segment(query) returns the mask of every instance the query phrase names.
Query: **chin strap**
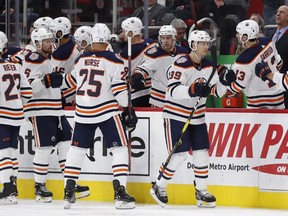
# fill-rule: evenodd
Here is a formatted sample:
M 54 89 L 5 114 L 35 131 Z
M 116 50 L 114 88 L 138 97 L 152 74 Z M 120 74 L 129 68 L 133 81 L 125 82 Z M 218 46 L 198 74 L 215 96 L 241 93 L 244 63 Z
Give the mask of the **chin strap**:
M 200 62 L 204 57 L 205 56 L 199 57 L 194 50 L 193 52 L 192 50 L 193 53 Z

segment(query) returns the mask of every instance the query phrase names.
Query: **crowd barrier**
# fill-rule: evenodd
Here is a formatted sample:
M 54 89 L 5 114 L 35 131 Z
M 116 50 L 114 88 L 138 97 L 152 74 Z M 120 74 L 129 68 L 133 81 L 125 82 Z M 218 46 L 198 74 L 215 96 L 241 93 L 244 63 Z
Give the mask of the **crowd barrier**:
M 284 110 L 259 110 L 237 109 L 207 109 L 206 118 L 211 145 L 210 152 L 208 190 L 216 196 L 218 205 L 229 206 L 260 207 L 288 209 L 288 164 L 287 160 L 288 152 L 288 134 L 287 130 L 288 112 Z M 156 178 L 161 162 L 165 161 L 167 157 L 164 136 L 162 114 L 160 109 L 144 109 L 136 109 L 139 120 L 136 130 L 132 132 L 132 166 L 127 185 L 128 190 L 136 199 L 140 203 L 154 203 L 149 194 L 151 183 Z M 86 153 L 95 157 L 95 163 L 85 158 L 80 179 L 80 184 L 90 186 L 91 194 L 86 200 L 101 201 L 113 201 L 111 162 L 111 156 L 105 145 L 105 141 L 100 131 L 96 131 L 93 148 Z M 21 129 L 19 143 L 19 168 L 18 185 L 20 198 L 34 199 L 34 185 L 32 164 L 34 152 L 34 140 L 31 125 L 28 121 Z M 169 204 L 195 204 L 193 181 L 194 177 L 193 168 L 193 152 L 177 171 L 168 187 Z M 54 194 L 54 199 L 63 199 L 63 177 L 57 162 L 57 150 L 51 156 L 47 186 Z M 66 110 L 66 114 L 72 126 L 74 110 Z

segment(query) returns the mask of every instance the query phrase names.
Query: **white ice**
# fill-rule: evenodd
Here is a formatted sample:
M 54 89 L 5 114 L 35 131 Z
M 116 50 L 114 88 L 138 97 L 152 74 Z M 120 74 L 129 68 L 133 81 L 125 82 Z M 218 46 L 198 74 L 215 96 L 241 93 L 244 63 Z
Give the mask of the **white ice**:
M 113 203 L 107 203 L 80 201 L 72 205 L 71 209 L 63 209 L 63 201 L 54 201 L 51 203 L 38 203 L 33 200 L 18 200 L 18 204 L 14 205 L 4 205 L 0 206 L 0 216 L 60 216 L 71 215 L 78 216 L 76 215 L 95 216 L 159 216 L 228 216 L 288 216 L 288 210 L 261 209 L 257 208 L 224 207 L 218 206 L 212 209 L 207 209 L 199 208 L 193 205 L 189 206 L 172 205 L 165 208 L 163 208 L 158 205 L 137 204 L 135 209 L 127 210 L 116 210 Z

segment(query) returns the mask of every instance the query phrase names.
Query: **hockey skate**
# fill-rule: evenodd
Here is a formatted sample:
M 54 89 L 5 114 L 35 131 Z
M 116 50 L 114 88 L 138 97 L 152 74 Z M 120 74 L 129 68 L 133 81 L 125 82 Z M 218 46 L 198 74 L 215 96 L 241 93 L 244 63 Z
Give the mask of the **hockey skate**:
M 69 179 L 68 179 L 66 183 L 66 186 L 64 190 L 64 209 L 69 209 L 71 208 L 71 204 L 76 202 L 76 198 L 75 194 L 76 190 L 76 184 L 75 180 Z
M 36 201 L 39 202 L 49 203 L 52 202 L 52 196 L 53 196 L 52 192 L 47 189 L 44 182 L 43 184 L 41 183 L 35 183 L 35 189 Z
M 86 197 L 90 195 L 89 187 L 88 186 L 84 186 L 76 185 L 75 195 L 76 199 L 78 199 Z
M 135 198 L 129 195 L 126 191 L 125 187 L 121 185 L 120 184 L 119 180 L 115 180 L 117 179 L 113 180 L 114 196 L 115 204 L 115 208 L 118 209 L 131 209 L 135 208 Z
M 17 177 L 16 176 L 12 176 L 11 175 L 10 180 L 12 184 L 14 189 L 12 189 L 16 192 L 13 194 L 17 197 L 18 196 L 17 183 Z
M 210 193 L 206 190 L 197 190 L 195 187 L 195 195 L 197 202 L 197 206 L 200 207 L 208 208 L 212 208 L 216 207 L 216 198 Z
M 0 193 L 0 205 L 6 205 L 13 204 L 17 204 L 17 199 L 16 197 L 18 194 L 16 186 L 12 181 L 11 177 L 11 182 L 3 184 L 3 188 L 1 192 Z
M 164 208 L 168 202 L 168 198 L 166 190 L 166 188 L 159 187 L 156 183 L 157 182 L 152 182 L 152 188 L 150 189 L 150 193 L 155 201 L 162 207 Z

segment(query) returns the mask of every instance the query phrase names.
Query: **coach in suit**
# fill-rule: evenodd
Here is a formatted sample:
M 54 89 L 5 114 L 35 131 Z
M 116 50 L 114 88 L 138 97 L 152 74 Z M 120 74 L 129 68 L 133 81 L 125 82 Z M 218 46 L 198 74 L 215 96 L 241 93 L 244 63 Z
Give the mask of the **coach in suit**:
M 283 65 L 280 71 L 282 73 L 287 73 L 288 69 L 288 48 L 287 50 L 288 44 L 288 5 L 283 5 L 278 8 L 275 18 L 275 20 L 277 25 L 277 29 L 272 38 L 273 42 L 275 40 L 276 48 L 283 61 Z M 285 108 L 288 109 L 288 92 L 286 92 L 285 95 Z

